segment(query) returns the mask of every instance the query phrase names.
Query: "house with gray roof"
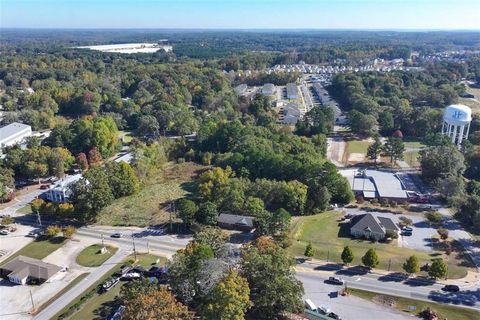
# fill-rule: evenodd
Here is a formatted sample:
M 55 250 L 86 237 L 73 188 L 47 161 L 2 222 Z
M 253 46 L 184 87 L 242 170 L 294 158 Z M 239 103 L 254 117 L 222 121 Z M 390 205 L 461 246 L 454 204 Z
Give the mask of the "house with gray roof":
M 246 216 L 236 215 L 223 213 L 219 215 L 218 220 L 217 220 L 219 227 L 227 229 L 231 229 L 245 231 L 251 231 L 254 227 L 254 222 L 255 218 L 250 216 Z
M 276 89 L 274 84 L 269 83 L 265 83 L 267 84 L 264 84 L 261 90 L 261 93 L 264 95 L 271 95 L 275 94 Z
M 392 233 L 398 235 L 399 229 L 397 225 L 389 218 L 381 217 L 371 214 L 356 215 L 351 221 L 350 234 L 355 238 L 364 238 L 373 240 L 377 241 L 382 240 L 386 237 L 387 233 Z
M 0 267 L 0 276 L 6 276 L 10 282 L 18 284 L 24 285 L 31 281 L 42 283 L 48 280 L 62 269 L 61 267 L 32 258 L 23 256 L 19 256 Z

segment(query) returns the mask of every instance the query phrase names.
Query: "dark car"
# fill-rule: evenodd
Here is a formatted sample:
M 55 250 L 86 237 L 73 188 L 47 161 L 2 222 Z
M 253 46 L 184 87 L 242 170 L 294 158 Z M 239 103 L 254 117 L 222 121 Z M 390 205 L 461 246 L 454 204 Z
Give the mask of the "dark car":
M 327 281 L 329 283 L 337 285 L 342 285 L 344 284 L 344 280 L 340 278 L 336 277 L 329 277 Z
M 110 236 L 113 238 L 121 238 L 122 236 L 122 234 L 120 233 L 115 233 Z
M 452 292 L 458 292 L 460 290 L 459 286 L 455 285 L 445 285 L 442 289 L 443 291 Z
M 404 236 L 412 236 L 412 231 L 403 231 L 402 234 Z

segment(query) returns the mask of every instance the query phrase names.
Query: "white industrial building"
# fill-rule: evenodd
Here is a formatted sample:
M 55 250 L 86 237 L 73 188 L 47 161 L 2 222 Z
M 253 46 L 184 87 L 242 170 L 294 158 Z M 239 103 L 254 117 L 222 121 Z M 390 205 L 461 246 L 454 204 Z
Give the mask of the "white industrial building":
M 25 138 L 32 136 L 32 131 L 31 126 L 16 122 L 10 124 L 0 128 L 0 149 L 3 149 L 5 147 L 14 145 L 19 144 L 23 142 Z
M 451 105 L 446 108 L 444 112 L 442 130 L 442 134 L 448 136 L 454 144 L 460 146 L 463 140 L 468 138 L 469 131 L 472 118 L 472 112 L 470 108 L 464 105 L 456 104 L 458 105 Z
M 71 185 L 76 182 L 82 178 L 82 174 L 71 175 L 60 180 L 52 187 L 43 194 L 44 198 L 52 202 L 61 203 L 68 202 L 68 199 L 71 194 Z
M 299 93 L 297 85 L 294 83 L 288 83 L 286 87 L 287 95 L 287 99 L 298 99 L 299 97 Z
M 264 95 L 272 95 L 274 94 L 276 89 L 274 85 L 270 83 L 265 83 L 267 84 L 264 84 L 261 90 L 261 93 Z

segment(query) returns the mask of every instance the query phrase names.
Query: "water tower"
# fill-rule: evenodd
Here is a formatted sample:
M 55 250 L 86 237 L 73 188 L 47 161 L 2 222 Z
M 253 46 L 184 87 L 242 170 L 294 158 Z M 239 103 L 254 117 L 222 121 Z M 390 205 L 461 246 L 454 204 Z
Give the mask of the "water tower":
M 456 104 L 458 105 L 450 105 L 445 109 L 443 117 L 442 134 L 447 135 L 451 140 L 455 144 L 459 146 L 463 140 L 468 138 L 469 131 L 472 118 L 472 112 L 470 108 L 464 105 Z

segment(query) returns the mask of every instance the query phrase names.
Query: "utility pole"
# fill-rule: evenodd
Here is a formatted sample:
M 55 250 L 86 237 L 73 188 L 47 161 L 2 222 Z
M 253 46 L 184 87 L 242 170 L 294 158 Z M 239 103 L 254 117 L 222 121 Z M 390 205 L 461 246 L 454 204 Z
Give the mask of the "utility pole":
M 36 312 L 35 311 L 35 307 L 33 297 L 31 289 L 29 292 L 30 293 L 30 297 L 32 306 L 32 313 Z
M 327 262 L 329 262 L 329 249 L 327 252 Z
M 172 232 L 173 223 L 172 220 L 172 212 L 175 213 L 175 203 L 173 200 L 171 203 L 171 207 L 169 220 L 170 226 L 170 232 Z
M 146 240 L 147 252 L 149 255 L 150 251 L 149 246 L 149 242 L 150 241 Z
M 42 224 L 40 215 L 39 210 L 36 211 L 37 215 L 37 220 L 40 227 L 42 227 Z
M 390 271 L 391 265 L 391 259 L 389 259 L 388 271 Z
M 137 261 L 137 257 L 135 244 L 135 240 L 133 232 L 132 233 L 132 240 L 133 246 L 134 260 Z

